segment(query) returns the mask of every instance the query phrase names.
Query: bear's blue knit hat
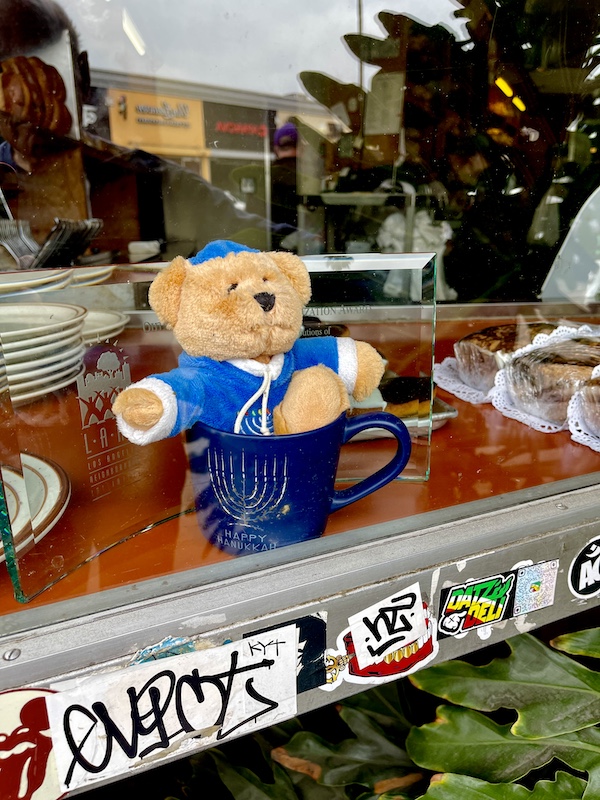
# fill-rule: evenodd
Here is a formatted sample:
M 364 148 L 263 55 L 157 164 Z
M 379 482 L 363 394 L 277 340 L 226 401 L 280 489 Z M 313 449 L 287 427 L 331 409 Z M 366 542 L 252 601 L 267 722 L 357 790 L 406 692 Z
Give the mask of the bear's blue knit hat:
M 188 261 L 193 265 L 197 265 L 214 258 L 223 257 L 231 253 L 248 252 L 260 252 L 260 251 L 232 241 L 226 240 L 215 240 L 207 245 Z

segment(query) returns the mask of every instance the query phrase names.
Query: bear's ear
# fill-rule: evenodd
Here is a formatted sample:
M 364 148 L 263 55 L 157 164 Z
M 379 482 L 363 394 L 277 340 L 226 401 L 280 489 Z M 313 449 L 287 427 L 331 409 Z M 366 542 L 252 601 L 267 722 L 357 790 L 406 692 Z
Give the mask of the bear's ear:
M 311 294 L 311 290 L 310 277 L 307 269 L 302 260 L 297 256 L 288 252 L 269 252 L 267 254 L 276 264 L 279 269 L 288 279 L 299 296 L 304 306 L 310 300 Z
M 166 269 L 158 274 L 151 284 L 149 290 L 149 303 L 161 322 L 171 329 L 175 326 L 178 319 L 182 287 L 189 264 L 183 257 L 177 256 Z

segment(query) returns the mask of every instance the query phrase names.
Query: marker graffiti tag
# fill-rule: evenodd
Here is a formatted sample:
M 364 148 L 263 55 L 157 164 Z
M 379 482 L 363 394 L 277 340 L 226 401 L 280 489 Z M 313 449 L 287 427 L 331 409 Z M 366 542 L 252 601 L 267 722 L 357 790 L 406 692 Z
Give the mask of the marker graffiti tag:
M 61 785 L 69 791 L 111 775 L 120 775 L 141 761 L 175 749 L 198 749 L 198 740 L 208 745 L 258 729 L 294 715 L 296 711 L 296 682 L 297 632 L 295 626 L 285 626 L 262 636 L 258 634 L 239 642 L 134 666 L 117 673 L 82 681 L 77 685 L 57 685 L 52 688 L 61 689 L 48 705 Z

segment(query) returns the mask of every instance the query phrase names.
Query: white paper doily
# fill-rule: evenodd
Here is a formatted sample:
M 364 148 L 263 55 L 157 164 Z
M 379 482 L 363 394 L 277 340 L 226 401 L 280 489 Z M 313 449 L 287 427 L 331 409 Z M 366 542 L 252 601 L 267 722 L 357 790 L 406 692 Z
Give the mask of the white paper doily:
M 537 334 L 534 338 L 532 343 L 522 347 L 515 351 L 511 356 L 511 360 L 521 355 L 556 341 L 561 341 L 572 338 L 587 337 L 598 337 L 598 331 L 593 329 L 587 325 L 583 325 L 579 327 L 573 327 L 565 325 L 560 325 L 548 334 L 544 333 Z
M 489 393 L 484 393 L 466 384 L 461 380 L 456 359 L 452 357 L 447 357 L 439 364 L 434 364 L 434 371 L 433 378 L 435 383 L 441 388 L 449 392 L 460 399 L 473 404 L 491 403 Z
M 600 438 L 590 431 L 585 424 L 582 412 L 582 398 L 581 391 L 577 391 L 571 398 L 569 402 L 567 416 L 567 421 L 572 440 L 583 445 L 587 446 L 596 452 L 600 452 Z M 600 364 L 592 372 L 591 378 L 600 377 Z

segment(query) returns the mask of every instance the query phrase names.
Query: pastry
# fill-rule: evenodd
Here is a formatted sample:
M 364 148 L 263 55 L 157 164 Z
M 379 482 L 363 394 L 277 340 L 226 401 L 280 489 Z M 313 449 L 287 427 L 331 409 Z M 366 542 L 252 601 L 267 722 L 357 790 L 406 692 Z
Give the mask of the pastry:
M 63 136 L 69 132 L 72 122 L 71 114 L 65 104 L 66 98 L 66 89 L 62 78 L 57 70 L 36 57 L 17 56 L 1 61 L 0 86 L 0 111 L 8 115 L 14 123 L 27 123 L 58 136 Z
M 386 381 L 385 376 L 380 385 L 380 390 L 383 398 L 386 403 L 385 410 L 399 417 L 417 416 L 425 416 L 429 414 L 431 402 L 435 393 L 435 389 L 430 378 L 420 377 L 396 376 Z
M 549 333 L 557 327 L 549 323 L 523 323 L 522 322 L 489 327 L 467 335 L 454 344 L 454 351 L 459 375 L 463 383 L 486 394 L 493 387 L 496 373 L 503 367 L 511 354 L 518 349 L 532 343 L 535 336 L 541 333 Z
M 388 371 L 384 375 L 378 388 L 370 396 L 360 403 L 354 401 L 349 415 L 355 415 L 379 411 L 385 411 L 404 418 L 414 416 L 424 417 L 429 415 L 431 402 L 435 393 L 435 387 L 430 378 L 424 377 L 399 376 L 392 372 Z
M 600 363 L 600 339 L 582 337 L 554 342 L 532 350 L 514 358 L 505 366 L 506 386 L 509 396 L 515 407 L 526 413 L 551 422 L 562 425 L 567 417 L 567 406 L 572 395 L 590 378 L 594 367 Z
M 600 438 L 600 378 L 594 378 L 584 382 L 580 388 L 581 405 L 580 406 L 584 424 L 590 433 Z

